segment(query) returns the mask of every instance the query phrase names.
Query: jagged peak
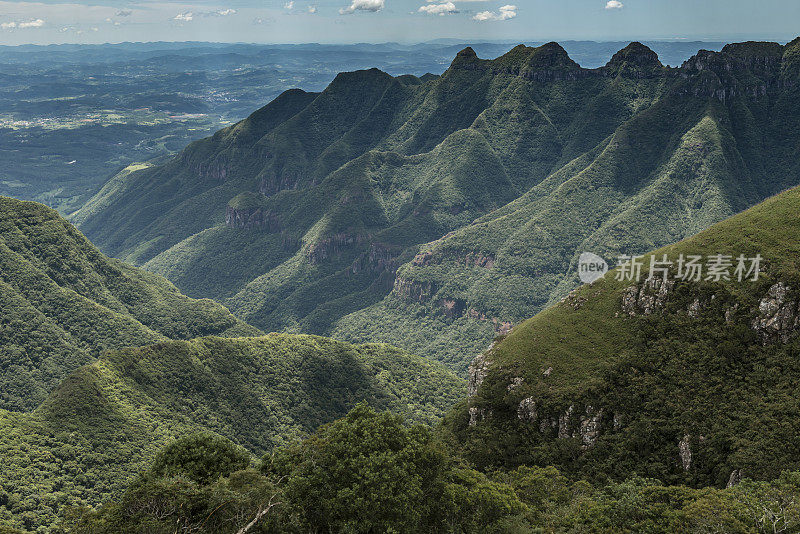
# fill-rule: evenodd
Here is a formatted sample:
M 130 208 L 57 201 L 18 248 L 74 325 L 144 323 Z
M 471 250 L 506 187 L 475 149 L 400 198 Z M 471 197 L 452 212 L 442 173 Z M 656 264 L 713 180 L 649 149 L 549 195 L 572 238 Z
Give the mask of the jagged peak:
M 468 46 L 462 50 L 457 53 L 454 59 L 451 64 L 451 67 L 455 67 L 460 66 L 469 65 L 478 63 L 480 60 L 477 55 L 473 48 Z
M 510 73 L 532 78 L 540 78 L 537 73 L 542 74 L 555 71 L 582 70 L 580 66 L 570 58 L 565 49 L 555 42 L 551 42 L 537 47 L 529 47 L 523 44 L 518 45 L 505 54 L 488 62 L 493 71 Z
M 537 47 L 529 47 L 523 44 L 518 45 L 505 54 L 493 60 L 478 59 L 473 49 L 469 47 L 459 52 L 451 65 L 453 69 L 482 71 L 494 74 L 506 74 L 540 82 L 547 82 L 559 80 L 572 80 L 597 74 L 596 72 L 583 68 L 571 59 L 565 49 L 555 42 L 550 42 Z
M 656 52 L 638 41 L 634 41 L 613 55 L 607 66 L 611 66 L 628 62 L 633 62 L 642 65 L 652 65 L 663 66 L 660 61 Z
M 467 47 L 458 52 L 456 56 L 458 58 L 476 58 L 478 57 L 476 53 L 472 47 L 468 46 Z
M 664 68 L 655 52 L 644 44 L 634 41 L 614 54 L 610 61 L 603 68 L 608 72 L 614 75 L 618 75 L 638 77 L 648 77 L 659 73 Z

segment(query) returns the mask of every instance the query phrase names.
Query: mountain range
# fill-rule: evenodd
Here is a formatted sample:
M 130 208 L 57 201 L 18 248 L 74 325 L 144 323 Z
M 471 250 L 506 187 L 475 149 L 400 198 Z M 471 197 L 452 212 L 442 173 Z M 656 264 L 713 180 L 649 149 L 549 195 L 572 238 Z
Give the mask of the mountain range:
M 173 158 L 128 166 L 70 218 L 81 230 L 43 205 L 0 197 L 0 456 L 0 531 L 85 532 L 306 532 L 310 531 L 485 532 L 760 532 L 768 519 L 788 532 L 800 527 L 800 462 L 797 381 L 800 376 L 800 187 L 800 115 L 797 111 L 800 39 L 784 45 L 752 42 L 726 45 L 720 52 L 700 51 L 679 68 L 665 67 L 650 48 L 633 42 L 598 69 L 581 68 L 559 45 L 519 46 L 493 61 L 463 49 L 442 75 L 393 76 L 375 69 L 340 74 L 322 93 L 289 90 L 246 119 L 191 145 Z M 579 257 L 590 251 L 613 266 L 606 276 L 577 288 Z M 702 276 L 688 276 L 686 258 L 701 259 Z M 636 277 L 630 261 L 640 261 L 643 276 Z
M 731 44 L 716 52 L 702 50 L 678 68 L 664 67 L 650 48 L 635 42 L 616 53 L 604 67 L 583 69 L 555 42 L 532 48 L 520 45 L 495 60 L 480 60 L 471 48 L 461 50 L 442 76 L 391 76 L 375 69 L 341 74 L 320 94 L 291 89 L 243 121 L 191 145 L 169 162 L 117 176 L 70 219 L 103 251 L 167 277 L 188 295 L 215 298 L 249 323 L 265 331 L 309 332 L 357 342 L 380 341 L 441 361 L 460 371 L 497 336 L 563 297 L 578 283 L 574 267 L 581 251 L 592 251 L 608 258 L 649 250 L 687 237 L 798 182 L 799 115 L 796 106 L 800 40 L 786 44 L 755 42 Z

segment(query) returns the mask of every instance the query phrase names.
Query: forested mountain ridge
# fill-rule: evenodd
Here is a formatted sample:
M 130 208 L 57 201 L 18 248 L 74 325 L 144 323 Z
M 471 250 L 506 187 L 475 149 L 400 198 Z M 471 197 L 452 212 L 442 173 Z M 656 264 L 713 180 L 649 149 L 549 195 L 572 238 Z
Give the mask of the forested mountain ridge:
M 553 465 L 572 476 L 602 481 L 640 475 L 673 484 L 724 487 L 746 477 L 768 480 L 778 477 L 782 471 L 800 468 L 800 452 L 796 440 L 800 409 L 797 394 L 800 317 L 797 292 L 800 285 L 800 188 L 793 188 L 681 242 L 651 252 L 641 257 L 642 277 L 637 280 L 618 268 L 594 283 L 581 286 L 560 302 L 514 328 L 511 333 L 474 361 L 470 368 L 470 399 L 452 412 L 447 425 L 466 456 L 483 468 L 513 468 L 518 465 Z M 685 261 L 699 256 L 702 272 L 689 275 Z M 715 256 L 722 259 L 722 278 L 711 271 Z M 648 279 L 651 260 L 669 273 L 658 270 Z M 737 273 L 740 255 L 746 258 L 744 271 Z
M 5 463 L 0 473 L 0 521 L 34 532 L 39 527 L 57 532 L 67 506 L 96 506 L 120 494 L 168 441 L 200 431 L 226 436 L 258 456 L 293 441 L 346 414 L 359 401 L 383 409 L 389 409 L 417 423 L 434 423 L 464 392 L 464 381 L 440 365 L 384 345 L 355 345 L 312 336 L 272 334 L 253 338 L 206 337 L 188 341 L 165 341 L 144 347 L 108 351 L 92 363 L 71 373 L 34 411 L 26 413 L 0 411 L 0 455 Z
M 569 269 L 583 248 L 609 255 L 652 248 L 686 237 L 798 181 L 797 140 L 800 125 L 795 105 L 799 41 L 784 46 L 770 42 L 728 45 L 720 52 L 701 51 L 679 68 L 664 68 L 651 50 L 635 42 L 616 54 L 604 68 L 581 69 L 556 42 L 533 48 L 521 46 L 494 60 L 480 60 L 470 48 L 460 52 L 444 75 L 424 81 L 410 76 L 394 78 L 375 69 L 339 75 L 322 94 L 291 90 L 243 121 L 189 147 L 169 163 L 128 174 L 101 192 L 72 219 L 105 251 L 165 275 L 187 293 L 222 299 L 238 316 L 263 329 L 322 333 L 356 341 L 383 340 L 461 368 L 494 337 L 566 293 L 576 282 Z
M 169 339 L 185 339 L 205 335 L 238 336 L 259 334 L 258 330 L 237 319 L 224 307 L 207 299 L 197 300 L 184 296 L 164 278 L 104 256 L 79 232 L 53 210 L 37 203 L 0 197 L 0 306 L 3 311 L 0 327 L 0 352 L 3 356 L 0 372 L 0 408 L 15 410 L 31 410 L 70 372 L 89 362 L 106 349 L 146 344 Z

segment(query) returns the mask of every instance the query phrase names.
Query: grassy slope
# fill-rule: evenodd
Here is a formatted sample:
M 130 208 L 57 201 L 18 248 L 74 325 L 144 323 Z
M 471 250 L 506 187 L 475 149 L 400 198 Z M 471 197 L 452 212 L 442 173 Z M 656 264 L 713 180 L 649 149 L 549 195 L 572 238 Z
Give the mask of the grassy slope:
M 434 423 L 463 393 L 463 381 L 442 367 L 385 345 L 356 346 L 319 337 L 274 334 L 263 337 L 230 339 L 209 337 L 188 341 L 168 341 L 145 347 L 113 351 L 71 374 L 35 411 L 25 414 L 0 411 L 0 447 L 5 464 L 0 477 L 0 518 L 39 524 L 52 524 L 63 505 L 82 504 L 96 505 L 125 487 L 132 476 L 148 465 L 154 454 L 169 440 L 200 428 L 217 432 L 236 441 L 258 455 L 344 415 L 357 402 L 364 400 L 377 407 L 400 413 L 417 422 Z
M 54 211 L 40 204 L 0 197 L 0 301 L 3 311 L 0 327 L 0 350 L 4 357 L 0 377 L 0 406 L 7 409 L 22 410 L 31 409 L 40 403 L 49 391 L 70 372 L 89 361 L 105 349 L 150 343 L 170 338 L 183 339 L 204 335 L 256 335 L 258 331 L 233 317 L 227 309 L 209 300 L 194 300 L 183 295 L 170 283 L 161 277 L 105 257 L 74 228 Z
M 671 292 L 666 307 L 650 315 L 628 316 L 621 308 L 621 294 L 631 283 L 614 280 L 613 273 L 593 284 L 583 286 L 565 300 L 521 324 L 487 354 L 493 369 L 470 404 L 491 414 L 471 428 L 466 404 L 453 413 L 448 424 L 471 458 L 482 465 L 555 464 L 578 476 L 620 478 L 636 473 L 678 483 L 723 485 L 734 468 L 754 478 L 769 478 L 800 465 L 800 452 L 796 442 L 799 408 L 795 387 L 800 374 L 798 341 L 765 344 L 750 326 L 769 287 L 780 280 L 791 288 L 789 299 L 795 299 L 800 274 L 800 188 L 778 195 L 691 238 L 652 252 L 674 259 L 683 254 L 763 255 L 767 267 L 758 282 L 679 282 Z M 587 406 L 603 411 L 598 442 L 584 451 L 580 438 L 556 439 L 554 427 L 570 405 L 575 407 L 568 431 L 578 431 Z M 533 423 L 522 423 L 516 414 L 522 398 L 534 397 L 538 413 Z M 694 462 L 689 470 L 681 469 L 677 443 L 688 434 Z M 696 298 L 700 304 L 700 316 L 692 317 L 686 312 Z M 508 389 L 512 376 L 524 379 L 523 386 Z

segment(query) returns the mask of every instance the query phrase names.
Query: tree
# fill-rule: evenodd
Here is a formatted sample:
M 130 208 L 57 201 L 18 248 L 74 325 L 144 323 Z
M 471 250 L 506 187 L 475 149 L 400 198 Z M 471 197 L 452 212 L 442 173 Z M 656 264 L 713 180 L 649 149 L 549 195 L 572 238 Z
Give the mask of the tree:
M 484 475 L 460 465 L 446 453 L 427 428 L 421 426 L 407 427 L 401 417 L 374 411 L 365 404 L 359 404 L 344 418 L 322 428 L 307 440 L 264 458 L 262 469 L 268 476 L 285 477 L 285 496 L 290 505 L 293 519 L 301 530 L 353 533 L 386 532 L 406 533 L 427 532 L 483 532 L 494 522 L 523 513 L 527 510 L 508 485 L 491 481 Z
M 225 438 L 212 433 L 202 432 L 183 437 L 166 446 L 156 457 L 150 471 L 152 477 L 165 477 L 182 476 L 199 484 L 204 485 L 226 476 L 236 471 L 246 468 L 250 462 L 250 456 L 246 451 Z

